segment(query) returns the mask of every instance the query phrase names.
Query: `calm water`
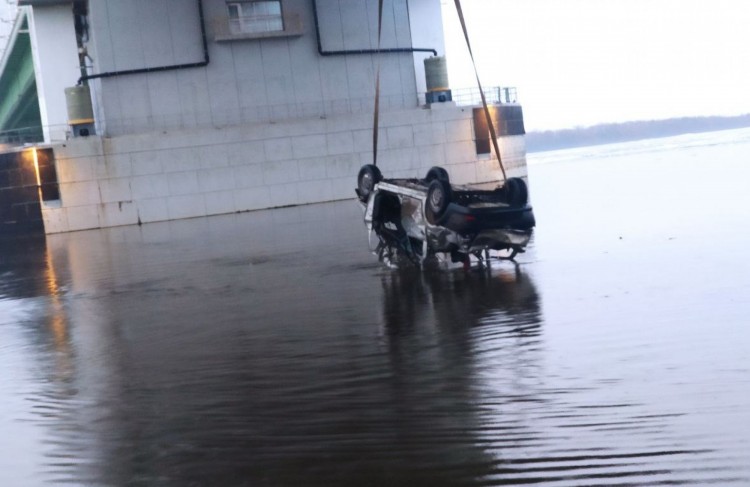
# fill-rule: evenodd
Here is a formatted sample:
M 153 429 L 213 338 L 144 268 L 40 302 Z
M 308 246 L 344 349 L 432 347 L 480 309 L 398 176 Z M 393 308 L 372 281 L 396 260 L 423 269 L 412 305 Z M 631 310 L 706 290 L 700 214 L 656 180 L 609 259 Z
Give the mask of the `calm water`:
M 71 485 L 102 486 L 358 485 L 750 485 L 750 150 L 750 129 L 532 155 L 530 173 L 538 226 L 532 245 L 517 267 L 501 262 L 489 270 L 395 271 L 382 268 L 368 252 L 359 207 L 350 202 L 79 233 L 2 244 L 0 252 L 0 486 Z

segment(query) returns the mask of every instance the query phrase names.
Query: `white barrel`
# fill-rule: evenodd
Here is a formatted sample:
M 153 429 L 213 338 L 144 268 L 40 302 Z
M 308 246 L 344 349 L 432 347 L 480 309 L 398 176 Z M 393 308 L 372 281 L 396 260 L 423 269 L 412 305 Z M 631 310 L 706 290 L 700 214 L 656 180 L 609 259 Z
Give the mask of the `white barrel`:
M 449 86 L 447 64 L 446 60 L 444 56 L 427 57 L 424 62 L 427 92 L 436 91 L 444 91 L 449 90 Z

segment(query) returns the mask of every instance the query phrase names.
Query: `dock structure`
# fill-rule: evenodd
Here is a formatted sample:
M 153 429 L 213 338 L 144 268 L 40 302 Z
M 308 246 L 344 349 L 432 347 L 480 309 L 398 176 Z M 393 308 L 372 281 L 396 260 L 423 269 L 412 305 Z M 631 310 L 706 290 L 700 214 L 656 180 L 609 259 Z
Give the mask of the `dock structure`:
M 375 76 L 380 71 L 380 100 L 378 164 L 393 177 L 418 177 L 437 164 L 446 168 L 455 184 L 481 183 L 502 179 L 497 159 L 489 150 L 487 122 L 476 115 L 477 97 L 462 98 L 462 91 L 434 85 L 425 73 L 425 60 L 445 54 L 441 0 L 385 0 L 381 38 L 378 42 L 378 1 L 298 0 L 19 0 L 0 64 L 0 231 L 25 223 L 52 233 L 206 216 L 353 198 L 356 175 L 361 165 L 372 162 Z M 504 166 L 510 176 L 526 176 L 523 118 L 520 106 L 507 89 L 493 88 L 491 98 Z

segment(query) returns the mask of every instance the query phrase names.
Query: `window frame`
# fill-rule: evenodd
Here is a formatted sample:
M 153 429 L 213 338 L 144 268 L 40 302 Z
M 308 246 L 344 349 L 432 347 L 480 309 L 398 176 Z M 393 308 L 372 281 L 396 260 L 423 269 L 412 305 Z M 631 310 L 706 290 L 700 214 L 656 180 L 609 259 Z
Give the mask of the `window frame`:
M 226 0 L 229 28 L 230 32 L 234 35 L 259 35 L 281 33 L 285 32 L 286 27 L 285 22 L 283 0 Z M 262 9 L 264 6 L 260 4 L 269 4 L 264 7 L 274 10 L 278 10 L 278 13 L 270 13 L 252 12 L 254 8 Z

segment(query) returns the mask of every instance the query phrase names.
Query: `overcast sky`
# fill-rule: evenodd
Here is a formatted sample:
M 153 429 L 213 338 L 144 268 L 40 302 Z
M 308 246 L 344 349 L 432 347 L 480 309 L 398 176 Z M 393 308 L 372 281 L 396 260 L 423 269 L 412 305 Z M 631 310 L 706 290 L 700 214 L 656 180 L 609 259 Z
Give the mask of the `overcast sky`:
M 462 0 L 483 85 L 516 86 L 525 111 L 527 131 L 591 125 L 604 122 L 659 119 L 686 116 L 750 114 L 750 0 Z M 475 85 L 453 1 L 443 0 L 450 80 L 453 87 Z

